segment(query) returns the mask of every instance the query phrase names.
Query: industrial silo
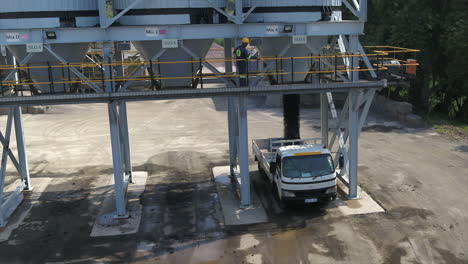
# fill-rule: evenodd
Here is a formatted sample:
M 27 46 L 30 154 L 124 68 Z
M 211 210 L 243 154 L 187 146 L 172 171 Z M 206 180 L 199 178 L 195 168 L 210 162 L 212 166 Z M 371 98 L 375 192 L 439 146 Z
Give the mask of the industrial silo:
M 270 75 L 270 81 L 274 84 L 285 84 L 309 82 L 308 73 L 315 66 L 311 56 L 316 56 L 321 54 L 323 49 L 328 43 L 328 36 L 302 36 L 299 41 L 294 42 L 295 30 L 292 25 L 288 25 L 288 23 L 303 23 L 335 20 L 333 21 L 341 20 L 341 12 L 339 9 L 342 3 L 341 0 L 243 0 L 244 12 L 247 12 L 250 8 L 255 7 L 254 11 L 249 16 L 246 21 L 248 23 L 265 23 L 267 32 L 271 37 L 262 38 L 258 49 L 263 57 L 269 58 L 268 62 L 273 63 L 271 70 L 274 74 Z M 284 136 L 285 139 L 296 139 L 300 138 L 300 113 L 301 95 L 289 94 L 282 97 L 283 106 Z M 275 36 L 281 33 L 291 34 L 289 36 Z M 290 49 L 285 49 L 290 45 Z
M 97 1 L 93 0 L 45 0 L 39 1 L 17 0 L 13 1 L 9 0 L 0 0 L 0 12 L 1 16 L 0 23 L 1 27 L 5 29 L 18 30 L 36 28 L 56 28 L 79 27 L 94 26 L 98 21 Z M 38 93 L 64 92 L 64 85 L 36 84 L 43 82 L 49 82 L 49 78 L 54 83 L 64 80 L 64 75 L 68 75 L 60 68 L 49 68 L 32 68 L 28 70 L 24 78 L 31 79 L 34 83 Z M 68 62 L 80 62 L 85 55 L 89 47 L 90 43 L 76 43 L 72 44 L 52 44 L 51 49 Z M 36 66 L 40 65 L 45 66 L 47 62 L 57 65 L 57 59 L 44 49 L 43 52 L 38 52 L 27 62 L 32 66 Z M 22 61 L 28 54 L 25 45 L 15 45 L 13 43 L 7 47 L 18 61 Z M 73 79 L 74 77 L 73 72 L 71 74 Z
M 208 1 L 202 0 L 173 0 L 159 1 L 143 0 L 119 20 L 120 24 L 128 26 L 145 25 L 166 25 L 189 24 L 207 24 L 214 23 L 219 17 L 213 7 Z M 169 79 L 165 79 L 161 80 L 161 88 L 192 87 L 192 81 L 191 76 L 200 70 L 199 58 L 205 58 L 213 42 L 213 39 L 208 39 L 190 40 L 184 39 L 183 44 L 186 48 L 192 51 L 197 57 L 193 57 L 180 47 L 176 48 L 168 48 L 158 59 L 153 65 L 153 73 Z M 161 40 L 156 40 L 152 41 L 134 41 L 134 46 L 146 60 L 150 60 L 161 51 L 163 45 Z M 116 0 L 113 7 L 118 11 L 122 10 L 133 1 L 128 0 Z M 215 7 L 225 8 L 225 0 L 210 1 Z M 183 62 L 181 63 L 166 63 L 168 62 Z M 189 63 L 194 59 L 195 63 Z M 183 79 L 176 79 L 183 77 Z
M 273 58 L 279 57 L 280 59 L 273 65 L 273 72 L 278 72 L 277 76 L 273 74 L 271 79 L 276 83 L 293 83 L 304 82 L 308 72 L 311 67 L 312 60 L 308 59 L 281 59 L 281 57 L 287 58 L 294 57 L 308 57 L 321 54 L 322 49 L 328 44 L 328 36 L 312 36 L 306 37 L 306 41 L 295 43 L 287 51 L 282 53 L 283 49 L 289 44 L 293 43 L 292 37 L 296 29 L 292 28 L 286 29 L 287 23 L 301 23 L 322 21 L 337 20 L 341 20 L 341 12 L 339 8 L 342 4 L 341 0 L 244 0 L 244 13 L 252 7 L 256 7 L 246 20 L 249 23 L 264 23 L 276 31 L 272 30 L 271 37 L 263 38 L 258 48 L 262 56 Z M 291 33 L 291 37 L 274 37 L 279 33 Z M 296 74 L 285 74 L 294 72 Z

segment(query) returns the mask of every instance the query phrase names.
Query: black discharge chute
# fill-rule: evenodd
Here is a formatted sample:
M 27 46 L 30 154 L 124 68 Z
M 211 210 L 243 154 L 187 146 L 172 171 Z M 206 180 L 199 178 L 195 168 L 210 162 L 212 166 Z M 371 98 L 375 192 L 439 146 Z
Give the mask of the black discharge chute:
M 284 136 L 285 140 L 300 139 L 300 95 L 296 94 L 291 95 L 283 95 L 283 100 L 284 132 Z

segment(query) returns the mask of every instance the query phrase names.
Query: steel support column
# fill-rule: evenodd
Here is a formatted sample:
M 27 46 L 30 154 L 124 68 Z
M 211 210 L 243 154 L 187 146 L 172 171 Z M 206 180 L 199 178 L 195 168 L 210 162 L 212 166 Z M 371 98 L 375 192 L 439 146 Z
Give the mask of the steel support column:
M 103 54 L 104 74 L 104 79 L 106 80 L 110 80 L 114 77 L 112 76 L 113 70 L 111 64 L 113 59 L 112 48 L 112 42 L 103 42 Z M 114 85 L 113 81 L 106 81 L 104 85 L 103 90 L 105 90 L 105 92 L 113 92 L 114 90 Z
M 126 102 L 120 102 L 119 107 L 119 121 L 120 135 L 122 154 L 124 170 L 124 173 L 130 183 L 134 183 L 132 175 L 132 168 L 131 155 L 129 137 L 128 126 L 127 107 Z
M 363 22 L 367 22 L 367 14 L 368 4 L 368 0 L 360 0 L 359 20 Z
M 28 190 L 28 191 L 32 190 L 30 179 L 29 171 L 27 154 L 26 149 L 24 137 L 22 117 L 22 107 L 14 107 L 14 119 L 15 133 L 17 145 L 19 163 L 20 167 L 20 175 L 23 182 L 25 186 L 24 190 Z
M 10 150 L 9 145 L 10 141 L 11 131 L 13 115 L 13 109 L 11 106 L 8 113 L 6 129 L 5 130 L 5 138 L 1 134 L 2 139 L 3 149 L 1 157 L 0 172 L 0 227 L 4 227 L 6 223 L 7 213 L 3 206 L 4 201 L 3 196 L 4 187 L 6 174 L 6 170 L 8 158 L 8 151 Z
M 239 149 L 239 162 L 241 182 L 240 190 L 241 194 L 241 207 L 245 208 L 250 206 L 251 201 L 250 196 L 250 179 L 249 168 L 248 135 L 247 110 L 247 95 L 241 95 L 238 100 L 239 100 L 238 118 L 239 120 L 239 143 L 238 141 Z
M 228 119 L 229 141 L 230 170 L 231 176 L 234 176 L 234 168 L 237 167 L 237 137 L 238 125 L 236 105 L 235 98 L 231 96 L 227 97 L 228 105 Z M 233 70 L 231 58 L 232 58 L 232 39 L 224 39 L 224 50 L 226 59 L 225 64 L 225 71 L 227 74 L 232 73 Z
M 329 112 L 328 108 L 329 108 L 327 93 L 321 93 L 320 96 L 321 116 L 321 123 L 322 143 L 323 145 L 328 146 L 328 141 L 329 137 L 328 132 L 329 134 Z
M 114 181 L 116 213 L 116 218 L 123 218 L 128 217 L 126 210 L 126 188 L 125 177 L 123 169 L 123 163 L 121 143 L 121 135 L 119 121 L 120 121 L 118 109 L 116 101 L 108 104 L 108 108 L 110 131 L 112 148 L 112 152 L 114 175 Z
M 124 77 L 124 58 L 122 50 L 116 45 L 114 57 L 114 61 L 116 61 L 120 63 L 120 65 L 116 66 L 116 73 L 118 77 Z
M 243 0 L 235 0 L 235 23 L 238 24 L 242 24 L 244 20 L 243 11 Z
M 229 140 L 229 145 L 230 167 L 230 171 L 232 176 L 234 176 L 234 170 L 237 166 L 238 141 L 238 121 L 237 116 L 238 116 L 235 97 L 228 97 L 228 118 Z
M 359 70 L 358 72 L 359 65 L 359 61 L 360 57 L 358 56 L 354 56 L 349 59 L 351 71 L 352 69 L 352 71 L 350 75 L 350 81 L 355 82 L 359 81 Z M 350 51 L 352 55 L 358 55 L 359 51 L 359 44 L 360 46 L 359 40 L 359 36 L 357 35 L 350 35 L 349 38 L 349 51 Z
M 350 132 L 349 135 L 349 169 L 348 173 L 349 179 L 349 188 L 348 199 L 355 199 L 359 198 L 358 193 L 358 155 L 359 133 L 359 102 L 360 92 L 362 95 L 362 91 L 350 91 L 349 104 L 349 123 L 348 128 Z
M 349 188 L 348 199 L 355 199 L 359 198 L 358 191 L 358 152 L 360 129 L 360 115 L 361 101 L 363 98 L 363 90 L 351 90 L 349 96 L 349 122 L 348 126 L 349 134 L 349 150 L 348 154 L 349 162 L 349 168 L 348 172 L 349 182 Z M 349 35 L 349 51 L 353 54 L 357 54 L 359 51 L 359 36 L 355 35 Z M 349 75 L 352 82 L 359 82 L 359 72 L 352 69 Z M 349 63 L 354 67 L 358 67 L 359 63 L 359 57 L 350 57 Z

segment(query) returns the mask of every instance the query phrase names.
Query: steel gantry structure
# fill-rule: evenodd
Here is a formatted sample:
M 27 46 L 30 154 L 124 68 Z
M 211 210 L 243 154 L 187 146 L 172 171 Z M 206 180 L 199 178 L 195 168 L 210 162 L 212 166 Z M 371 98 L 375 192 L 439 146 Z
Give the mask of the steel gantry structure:
M 6 199 L 0 200 L 0 226 L 4 225 L 8 217 L 21 199 L 21 191 L 31 189 L 21 116 L 21 107 L 39 105 L 108 103 L 114 174 L 116 217 L 127 217 L 126 206 L 126 188 L 133 180 L 126 103 L 133 101 L 202 98 L 221 96 L 228 98 L 228 114 L 230 161 L 231 173 L 240 191 L 240 205 L 247 208 L 250 204 L 250 185 L 247 114 L 247 98 L 251 95 L 294 94 L 320 93 L 323 144 L 336 149 L 336 161 L 343 157 L 345 166 L 341 169 L 340 178 L 349 188 L 349 199 L 358 198 L 358 150 L 359 134 L 364 123 L 376 90 L 388 85 L 378 72 L 386 69 L 385 64 L 371 61 L 359 42 L 359 36 L 363 34 L 367 13 L 367 0 L 329 0 L 330 5 L 345 6 L 354 16 L 355 20 L 343 20 L 340 12 L 330 12 L 331 18 L 317 21 L 253 22 L 249 20 L 261 6 L 261 0 L 247 6 L 245 0 L 235 0 L 235 9 L 230 11 L 218 1 L 201 0 L 212 12 L 211 23 L 178 23 L 178 16 L 167 16 L 164 21 L 125 25 L 124 21 L 133 21 L 130 15 L 133 9 L 139 8 L 146 2 L 142 0 L 127 1 L 129 5 L 109 9 L 109 4 L 123 1 L 96 0 L 91 2 L 95 4 L 95 17 L 76 17 L 75 26 L 66 27 L 58 20 L 50 18 L 24 18 L 25 26 L 0 18 L 0 45 L 8 47 L 3 52 L 7 60 L 16 56 L 16 63 L 10 60 L 11 66 L 2 66 L 4 74 L 0 75 L 0 106 L 9 108 L 5 135 L 0 134 L 0 138 L 3 148 L 0 176 L 0 195 L 3 191 L 8 156 L 21 175 L 21 185 Z M 211 76 L 225 84 L 225 88 L 195 89 L 153 89 L 142 91 L 129 90 L 136 81 L 148 81 L 152 87 L 177 78 L 165 75 L 160 71 L 154 75 L 154 65 L 162 64 L 161 59 L 173 49 L 199 63 L 197 75 L 192 72 L 192 84 L 203 80 L 203 66 L 211 71 Z M 239 87 L 233 68 L 232 48 L 241 37 L 264 38 L 288 38 L 274 59 L 264 59 L 257 73 L 251 73 L 248 87 Z M 297 47 L 296 36 L 306 37 L 330 37 L 331 52 L 313 57 L 306 55 L 298 59 L 311 60 L 319 66 L 300 73 L 309 75 L 311 81 L 294 82 L 294 70 L 282 72 L 273 70 L 279 59 Z M 118 66 L 125 64 L 117 54 L 121 51 L 113 44 L 123 41 L 141 42 L 148 41 L 163 41 L 162 47 L 137 67 L 125 79 Z M 102 42 L 102 61 L 93 63 L 102 73 L 101 78 L 97 79 L 85 75 L 82 62 L 68 60 L 58 45 L 69 45 Z M 224 72 L 215 66 L 185 41 L 224 38 Z M 291 74 L 293 82 L 273 85 L 262 84 L 263 79 L 275 75 Z M 344 92 L 348 94 L 344 108 L 340 113 L 336 110 L 333 96 L 334 92 Z M 18 152 L 18 160 L 9 145 L 13 121 L 15 130 Z M 43 93 L 23 93 L 24 86 L 47 85 Z M 30 71 L 41 75 L 40 69 L 50 76 L 48 81 L 33 81 Z M 317 53 L 315 45 L 305 42 L 299 43 L 312 54 Z M 10 51 L 26 47 L 28 51 L 21 56 L 17 53 L 13 56 Z M 33 58 L 48 58 L 47 65 L 37 65 Z M 361 71 L 367 71 L 371 77 L 367 80 L 360 80 Z M 78 92 L 70 85 L 76 83 L 87 88 Z M 329 123 L 330 118 L 336 121 L 336 127 L 330 128 Z M 58 70 L 63 72 L 61 77 L 52 76 Z M 286 1 L 284 5 L 294 5 L 295 1 Z M 149 14 L 144 19 L 158 18 Z M 164 45 L 164 41 L 172 41 L 171 45 Z M 386 56 L 380 52 L 377 56 Z M 79 22 L 86 26 L 79 27 Z

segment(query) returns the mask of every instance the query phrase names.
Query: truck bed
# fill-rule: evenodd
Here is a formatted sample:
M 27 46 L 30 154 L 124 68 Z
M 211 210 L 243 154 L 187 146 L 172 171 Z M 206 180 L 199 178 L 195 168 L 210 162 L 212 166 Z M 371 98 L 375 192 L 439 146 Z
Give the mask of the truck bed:
M 257 139 L 252 141 L 252 146 L 253 152 L 259 163 L 261 163 L 265 170 L 265 171 L 269 171 L 270 163 L 275 161 L 275 156 L 277 151 L 280 147 L 292 145 L 315 144 L 321 141 L 321 138 L 302 139 L 290 140 L 285 140 L 282 138 L 268 138 L 266 139 Z
M 273 161 L 275 153 L 270 151 L 271 139 L 256 139 L 258 140 L 253 140 L 253 142 L 252 146 L 254 155 L 256 156 L 258 160 L 264 159 L 265 160 L 269 163 L 269 162 Z

